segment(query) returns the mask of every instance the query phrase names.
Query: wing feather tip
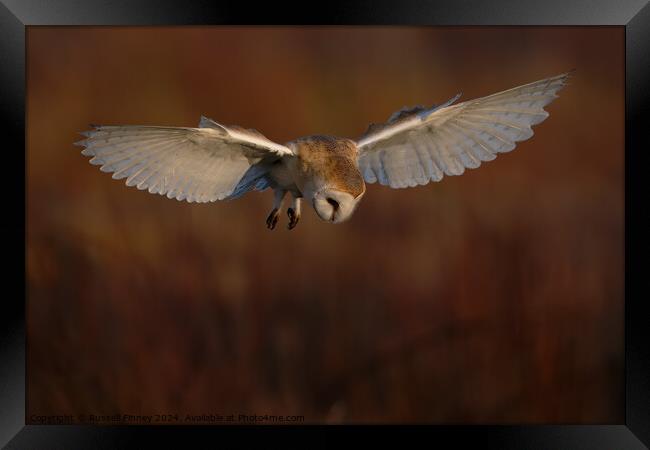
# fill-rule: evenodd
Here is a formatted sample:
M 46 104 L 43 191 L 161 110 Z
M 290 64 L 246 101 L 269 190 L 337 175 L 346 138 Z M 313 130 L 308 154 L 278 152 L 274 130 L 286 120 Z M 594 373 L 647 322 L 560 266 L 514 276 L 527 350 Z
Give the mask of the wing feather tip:
M 92 165 L 103 165 L 104 163 L 103 159 L 102 159 L 98 156 L 96 156 L 89 160 L 89 163 Z

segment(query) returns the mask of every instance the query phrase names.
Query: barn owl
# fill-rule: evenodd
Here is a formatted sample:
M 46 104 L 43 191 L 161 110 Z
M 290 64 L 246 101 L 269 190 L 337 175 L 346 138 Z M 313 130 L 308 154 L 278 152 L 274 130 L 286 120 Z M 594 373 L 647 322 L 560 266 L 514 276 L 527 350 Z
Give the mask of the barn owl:
M 92 130 L 80 133 L 87 138 L 76 143 L 84 147 L 82 155 L 91 156 L 90 164 L 99 165 L 102 172 L 111 172 L 114 179 L 126 179 L 126 185 L 188 202 L 207 202 L 237 198 L 250 191 L 271 188 L 274 193 L 273 207 L 266 221 L 268 229 L 275 228 L 282 210 L 283 200 L 288 193 L 292 197 L 288 209 L 288 229 L 294 229 L 301 216 L 301 198 L 309 203 L 321 220 L 340 224 L 352 215 L 366 191 L 366 183 L 378 183 L 394 188 L 412 187 L 443 179 L 443 175 L 461 175 L 466 168 L 478 168 L 482 161 L 494 160 L 497 154 L 513 150 L 517 142 L 529 139 L 533 134 L 532 127 L 549 117 L 544 107 L 557 97 L 556 93 L 565 85 L 569 72 L 476 99 L 454 104 L 461 94 L 438 106 L 405 108 L 395 113 L 383 124 L 372 124 L 358 140 L 320 135 L 298 138 L 283 145 L 273 142 L 255 130 L 223 125 L 202 116 L 198 128 L 155 126 L 92 126 Z

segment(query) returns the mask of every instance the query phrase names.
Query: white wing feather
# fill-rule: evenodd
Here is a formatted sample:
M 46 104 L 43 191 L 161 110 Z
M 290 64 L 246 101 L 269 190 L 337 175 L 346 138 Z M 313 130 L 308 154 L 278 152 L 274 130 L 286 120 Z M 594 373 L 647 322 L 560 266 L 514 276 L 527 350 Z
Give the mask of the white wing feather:
M 394 120 L 376 130 L 371 130 L 358 141 L 360 170 L 368 183 L 378 182 L 396 188 L 427 184 L 431 181 L 440 181 L 444 175 L 461 175 L 466 168 L 476 168 L 484 161 L 494 160 L 497 154 L 513 150 L 517 142 L 529 139 L 533 134 L 531 127 L 543 121 L 549 115 L 543 108 L 557 97 L 556 93 L 564 86 L 569 74 L 564 74 L 535 82 L 485 97 L 449 106 L 454 99 L 444 105 L 428 110 L 419 110 L 400 120 Z
M 256 184 L 265 173 L 258 165 L 293 154 L 289 148 L 270 141 L 258 133 L 221 125 L 206 118 L 201 118 L 200 128 L 141 126 L 95 126 L 93 130 L 80 133 L 88 138 L 75 144 L 84 146 L 83 155 L 92 156 L 90 164 L 99 165 L 102 172 L 112 172 L 114 179 L 126 179 L 127 186 L 135 186 L 139 189 L 190 202 L 210 202 L 226 198 L 235 192 L 236 196 L 265 183 Z

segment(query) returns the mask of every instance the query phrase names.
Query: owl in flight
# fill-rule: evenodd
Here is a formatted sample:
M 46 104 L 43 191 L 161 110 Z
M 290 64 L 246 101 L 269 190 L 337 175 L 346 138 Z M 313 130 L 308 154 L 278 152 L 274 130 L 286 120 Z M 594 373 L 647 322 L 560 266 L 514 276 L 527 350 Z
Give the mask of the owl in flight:
M 102 172 L 112 172 L 114 180 L 126 178 L 126 185 L 188 202 L 207 202 L 237 198 L 252 190 L 274 189 L 273 207 L 266 221 L 268 229 L 275 229 L 287 192 L 291 197 L 288 228 L 293 229 L 301 217 L 301 198 L 308 202 L 322 220 L 333 223 L 343 222 L 351 216 L 366 190 L 365 183 L 378 183 L 395 188 L 412 187 L 443 179 L 443 175 L 461 175 L 466 168 L 478 168 L 482 161 L 495 160 L 497 153 L 513 151 L 517 142 L 529 139 L 533 134 L 531 127 L 543 121 L 549 115 L 543 108 L 557 97 L 556 93 L 565 85 L 569 72 L 474 100 L 453 104 L 461 94 L 438 106 L 405 108 L 395 113 L 383 124 L 372 124 L 358 140 L 320 135 L 299 138 L 282 145 L 271 141 L 255 130 L 222 125 L 202 116 L 198 128 L 154 126 L 94 126 L 91 131 L 81 132 L 87 138 L 75 144 L 85 147 L 82 155 L 91 156 L 90 164 L 99 165 Z

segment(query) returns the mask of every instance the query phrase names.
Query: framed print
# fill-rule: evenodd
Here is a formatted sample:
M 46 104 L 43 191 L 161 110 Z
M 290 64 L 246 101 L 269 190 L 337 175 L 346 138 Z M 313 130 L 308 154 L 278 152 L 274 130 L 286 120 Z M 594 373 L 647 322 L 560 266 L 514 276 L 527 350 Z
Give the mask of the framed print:
M 455 441 L 458 445 L 500 448 L 645 448 L 650 440 L 647 326 L 640 239 L 645 227 L 643 177 L 647 140 L 650 7 L 642 1 L 612 4 L 501 2 L 421 3 L 326 6 L 317 14 L 296 9 L 286 16 L 267 6 L 253 12 L 232 3 L 5 2 L 1 8 L 2 112 L 12 169 L 3 179 L 7 194 L 24 185 L 25 195 L 7 195 L 6 241 L 17 257 L 5 266 L 6 291 L 2 346 L 2 443 L 9 448 L 135 448 L 156 439 L 176 447 L 189 438 L 218 439 L 224 435 L 246 439 L 255 432 L 306 439 L 305 430 L 345 433 L 350 429 Z

